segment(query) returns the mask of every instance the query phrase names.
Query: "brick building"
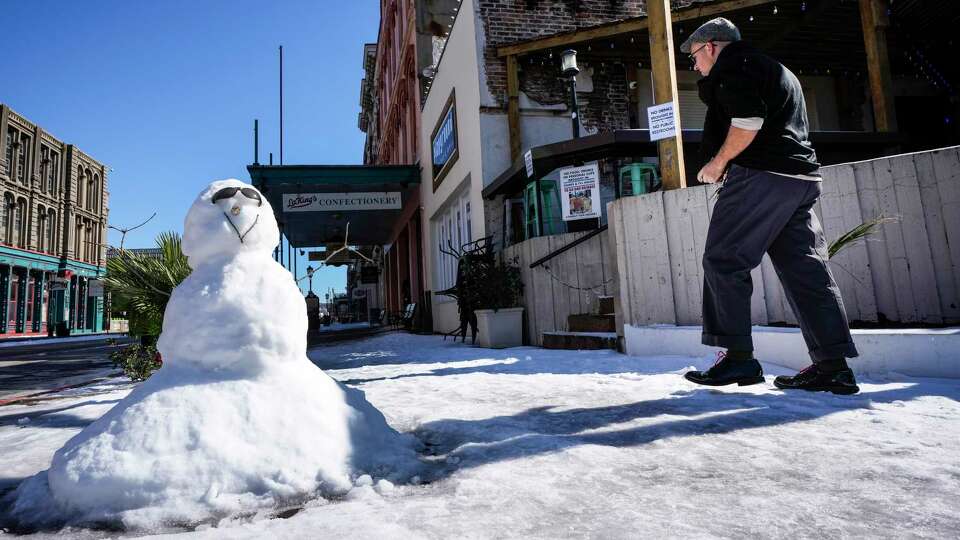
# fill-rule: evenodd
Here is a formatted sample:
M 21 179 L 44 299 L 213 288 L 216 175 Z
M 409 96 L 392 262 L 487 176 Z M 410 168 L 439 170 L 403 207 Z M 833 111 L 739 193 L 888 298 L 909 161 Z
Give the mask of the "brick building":
M 101 278 L 105 272 L 105 245 L 108 209 L 107 168 L 72 144 L 65 144 L 5 105 L 0 104 L 0 194 L 3 203 L 0 207 L 0 338 L 54 333 L 89 333 L 104 330 L 104 304 Z
M 413 165 L 418 162 L 420 121 L 422 99 L 431 82 L 427 75 L 435 65 L 460 3 L 455 0 L 382 0 L 380 25 L 377 44 L 365 44 L 363 61 L 366 75 L 361 84 L 361 109 L 358 122 L 359 128 L 367 134 L 364 151 L 364 165 Z M 411 303 L 423 305 L 424 295 L 422 265 L 422 210 L 419 196 L 414 196 L 405 203 L 399 219 L 385 225 L 391 228 L 390 240 L 383 250 L 383 274 L 381 279 L 385 309 L 398 313 Z M 421 310 L 417 313 L 418 325 L 426 329 L 430 325 Z

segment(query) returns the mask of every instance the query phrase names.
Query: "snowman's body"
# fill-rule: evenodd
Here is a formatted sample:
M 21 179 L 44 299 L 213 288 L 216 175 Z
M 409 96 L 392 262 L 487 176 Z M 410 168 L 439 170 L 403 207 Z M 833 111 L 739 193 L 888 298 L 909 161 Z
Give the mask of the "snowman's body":
M 397 471 L 413 464 L 410 440 L 394 432 L 357 390 L 346 390 L 310 362 L 305 355 L 307 325 L 304 300 L 287 271 L 270 257 L 279 233 L 269 204 L 237 193 L 232 199 L 211 200 L 223 187 L 248 186 L 236 180 L 215 182 L 197 198 L 186 220 L 183 246 L 194 272 L 174 290 L 165 312 L 163 333 L 158 343 L 165 365 L 116 406 L 57 451 L 46 477 L 55 507 L 74 520 L 120 519 L 130 524 L 196 520 L 215 514 L 266 506 L 348 488 L 353 474 L 383 465 Z

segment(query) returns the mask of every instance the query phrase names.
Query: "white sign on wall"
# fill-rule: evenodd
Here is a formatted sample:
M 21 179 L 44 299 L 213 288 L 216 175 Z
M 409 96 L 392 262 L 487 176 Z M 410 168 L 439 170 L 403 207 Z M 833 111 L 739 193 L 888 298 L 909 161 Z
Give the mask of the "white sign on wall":
M 104 294 L 104 285 L 102 280 L 96 279 L 91 279 L 87 281 L 87 297 L 102 297 Z
M 647 108 L 649 132 L 651 141 L 655 141 L 676 136 L 676 122 L 674 114 L 674 102 L 670 102 L 662 104 L 656 105 Z
M 401 192 L 360 192 L 356 193 L 317 193 L 283 194 L 283 212 L 322 211 L 355 211 L 378 210 L 397 210 L 402 209 Z
M 560 175 L 562 218 L 566 221 L 601 217 L 601 206 L 599 188 L 599 166 L 595 163 L 587 166 L 566 168 L 560 170 Z
M 531 150 L 527 150 L 524 154 L 524 158 L 526 173 L 528 178 L 532 179 L 534 176 L 534 170 L 532 154 Z

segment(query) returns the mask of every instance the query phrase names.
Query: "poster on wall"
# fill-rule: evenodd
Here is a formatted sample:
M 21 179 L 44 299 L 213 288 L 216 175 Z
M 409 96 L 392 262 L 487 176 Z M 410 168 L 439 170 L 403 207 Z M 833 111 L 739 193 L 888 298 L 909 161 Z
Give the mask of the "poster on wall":
M 560 173 L 562 220 L 567 221 L 601 217 L 601 206 L 599 188 L 599 166 L 595 163 L 586 166 L 561 169 Z

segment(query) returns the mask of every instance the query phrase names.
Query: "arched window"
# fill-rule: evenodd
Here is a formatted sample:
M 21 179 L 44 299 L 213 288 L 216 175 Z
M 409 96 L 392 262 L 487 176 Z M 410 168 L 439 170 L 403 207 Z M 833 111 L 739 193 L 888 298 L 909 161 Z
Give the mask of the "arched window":
M 57 233 L 56 211 L 49 208 L 47 216 L 47 239 L 46 244 L 48 253 L 55 254 L 57 251 L 56 241 Z
M 101 189 L 101 184 L 99 174 L 94 174 L 93 178 L 92 187 L 92 192 L 90 209 L 95 212 L 99 212 L 99 205 Z
M 84 184 L 85 186 L 84 172 L 82 166 L 78 166 L 77 175 L 77 183 L 76 204 L 78 208 L 83 207 L 84 199 Z
M 91 171 L 88 168 L 85 172 L 86 185 L 85 192 L 85 204 L 83 207 L 89 210 L 92 209 L 92 203 L 95 196 L 94 187 L 94 177 Z

